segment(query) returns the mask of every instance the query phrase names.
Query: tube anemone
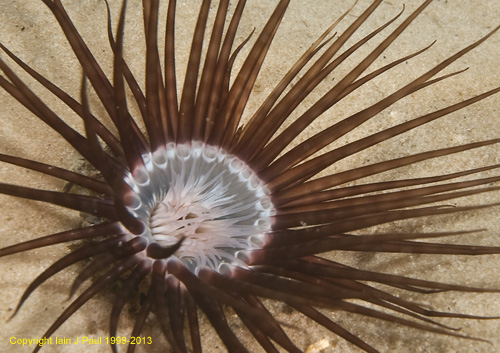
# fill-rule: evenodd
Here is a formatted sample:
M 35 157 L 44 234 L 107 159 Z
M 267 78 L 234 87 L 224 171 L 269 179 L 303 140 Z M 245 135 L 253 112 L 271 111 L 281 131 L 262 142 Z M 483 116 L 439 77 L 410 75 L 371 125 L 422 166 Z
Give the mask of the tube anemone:
M 451 329 L 464 321 L 443 321 L 433 317 L 480 318 L 467 310 L 449 308 L 447 292 L 497 292 L 498 285 L 467 279 L 450 280 L 453 273 L 424 275 L 420 268 L 445 263 L 468 264 L 462 255 L 486 255 L 500 252 L 493 239 L 486 239 L 483 247 L 476 244 L 485 234 L 463 220 L 496 200 L 498 183 L 496 125 L 492 125 L 480 138 L 457 127 L 443 144 L 405 149 L 413 141 L 429 139 L 429 131 L 456 125 L 453 112 L 472 112 L 470 106 L 496 94 L 498 82 L 472 91 L 457 89 L 464 67 L 459 64 L 494 30 L 490 28 L 436 60 L 421 59 L 439 47 L 428 43 L 391 55 L 391 47 L 425 16 L 420 14 L 430 2 L 406 9 L 402 15 L 377 1 L 360 4 L 329 34 L 306 52 L 304 70 L 290 73 L 281 103 L 272 102 L 274 83 L 245 109 L 247 95 L 259 87 L 254 81 L 288 4 L 281 0 L 267 23 L 257 29 L 238 56 L 230 78 L 224 75 L 237 46 L 249 37 L 253 26 L 240 25 L 233 45 L 212 50 L 208 43 L 224 43 L 233 31 L 209 24 L 200 61 L 194 44 L 186 73 L 174 83 L 169 49 L 165 60 L 157 54 L 154 1 L 145 1 L 147 39 L 140 57 L 147 65 L 144 85 L 139 70 L 129 74 L 128 41 L 121 36 L 125 11 L 113 15 L 112 49 L 106 48 L 111 64 L 106 79 L 73 32 L 59 2 L 47 0 L 46 5 L 55 13 L 84 68 L 84 78 L 60 92 L 53 115 L 30 90 L 36 86 L 7 55 L 2 55 L 2 87 L 61 135 L 99 172 L 81 171 L 60 158 L 44 160 L 45 166 L 24 160 L 21 152 L 6 150 L 1 160 L 67 181 L 61 184 L 27 184 L 15 177 L 0 185 L 3 194 L 54 204 L 94 216 L 79 228 L 58 212 L 57 236 L 9 240 L 0 255 L 15 253 L 46 253 L 44 247 L 53 243 L 80 241 L 33 281 L 26 294 L 68 266 L 79 263 L 75 282 L 66 273 L 64 288 L 70 287 L 73 298 L 35 334 L 59 334 L 59 326 L 92 296 L 114 285 L 104 316 L 111 314 L 111 333 L 89 331 L 103 337 L 114 334 L 124 303 L 135 300 L 137 286 L 142 294 L 123 334 L 137 336 L 150 311 L 156 315 L 155 324 L 175 351 L 199 350 L 198 320 L 212 327 L 231 353 L 246 350 L 274 352 L 278 345 L 291 352 L 301 351 L 318 339 L 318 332 L 328 335 L 330 344 L 342 345 L 339 336 L 364 351 L 397 350 L 408 341 L 371 340 L 383 320 L 448 336 L 461 342 L 458 347 L 486 344 L 476 340 L 458 340 L 478 335 Z M 310 332 L 308 342 L 297 328 L 316 321 L 327 329 Z M 354 98 L 363 103 L 350 113 L 341 104 Z M 441 306 L 427 307 L 427 297 L 447 297 Z M 230 18 L 239 8 L 234 4 L 227 18 L 214 21 L 231 29 Z M 434 337 L 420 349 L 435 351 L 440 341 Z M 423 93 L 435 89 L 441 99 L 431 103 Z M 397 70 L 414 62 L 419 69 L 416 74 Z M 200 15 L 196 38 L 203 39 L 204 15 Z M 306 96 L 307 89 L 322 81 L 324 87 Z M 66 117 L 68 106 L 74 109 L 80 117 Z M 288 316 L 275 306 L 293 310 L 298 315 Z M 390 15 L 377 20 L 374 15 L 385 10 Z M 460 97 L 442 95 L 443 87 Z M 132 115 L 144 128 L 143 133 L 131 119 Z M 346 63 L 335 66 L 345 52 Z M 471 158 L 470 164 L 451 157 Z M 345 324 L 345 315 L 354 317 L 353 322 Z M 81 336 L 87 333 L 79 330 L 68 335 Z M 349 53 L 359 45 L 366 51 Z M 205 352 L 213 347 L 203 339 Z M 446 166 L 425 164 L 438 160 Z M 27 227 L 35 221 L 30 211 Z M 361 27 L 348 36 L 357 22 Z M 253 13 L 246 8 L 242 19 Z M 69 173 L 51 166 L 62 165 Z M 496 315 L 490 309 L 481 315 Z M 9 205 L 18 201 L 6 197 Z M 409 109 L 417 104 L 422 111 Z M 176 70 L 184 67 L 176 60 Z M 41 83 L 50 90 L 50 82 Z

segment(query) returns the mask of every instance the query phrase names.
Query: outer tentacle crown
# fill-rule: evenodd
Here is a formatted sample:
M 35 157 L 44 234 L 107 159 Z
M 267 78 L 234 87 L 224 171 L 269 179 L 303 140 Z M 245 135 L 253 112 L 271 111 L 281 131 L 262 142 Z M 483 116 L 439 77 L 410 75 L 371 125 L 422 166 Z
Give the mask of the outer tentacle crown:
M 406 97 L 462 72 L 438 76 L 444 69 L 493 35 L 500 27 L 442 61 L 377 102 L 334 123 L 292 148 L 295 139 L 322 114 L 372 80 L 428 50 L 429 46 L 369 72 L 370 67 L 432 1 L 426 0 L 404 19 L 402 12 L 351 45 L 349 40 L 383 2 L 374 0 L 338 36 L 331 34 L 336 24 L 347 17 L 347 11 L 304 52 L 245 125 L 240 122 L 263 62 L 290 1 L 280 0 L 237 72 L 232 72 L 235 58 L 251 36 L 235 49 L 235 39 L 246 1 L 240 0 L 229 10 L 229 0 L 219 1 L 205 54 L 202 48 L 212 1 L 202 0 L 194 34 L 183 87 L 178 98 L 175 57 L 175 0 L 168 1 L 163 61 L 158 46 L 159 0 L 143 0 L 146 80 L 144 91 L 124 59 L 124 31 L 127 2 L 123 1 L 115 36 L 108 11 L 108 37 L 113 59 L 113 75 L 105 73 L 71 20 L 61 0 L 42 0 L 57 20 L 84 71 L 80 103 L 0 44 L 1 50 L 22 70 L 32 77 L 82 119 L 85 133 L 76 130 L 54 112 L 4 60 L 0 58 L 0 87 L 60 135 L 102 174 L 103 180 L 28 159 L 0 154 L 0 161 L 30 169 L 83 187 L 88 193 L 52 191 L 0 183 L 0 193 L 44 202 L 102 217 L 102 224 L 55 233 L 0 249 L 0 257 L 60 243 L 92 239 L 52 264 L 28 286 L 15 312 L 39 285 L 69 266 L 88 259 L 87 265 L 75 279 L 70 292 L 78 294 L 42 336 L 49 337 L 78 309 L 108 285 L 121 283 L 111 310 L 109 337 L 116 336 L 120 314 L 142 282 L 149 284 L 130 335 L 139 336 L 150 313 L 155 313 L 162 331 L 176 353 L 203 352 L 199 323 L 199 310 L 205 315 L 230 353 L 249 352 L 228 322 L 229 307 L 266 353 L 277 353 L 279 346 L 289 353 L 301 352 L 280 320 L 274 318 L 263 299 L 279 301 L 368 353 L 378 350 L 339 324 L 327 310 L 348 312 L 454 337 L 472 339 L 430 317 L 481 319 L 491 318 L 434 310 L 394 293 L 394 288 L 402 292 L 430 293 L 448 291 L 499 292 L 494 288 L 481 288 L 432 281 L 360 269 L 320 256 L 327 251 L 383 252 L 446 255 L 500 254 L 500 247 L 447 244 L 442 238 L 472 232 L 468 231 L 416 232 L 408 229 L 397 232 L 374 232 L 370 227 L 396 221 L 479 209 L 490 205 L 442 207 L 449 200 L 499 190 L 498 163 L 420 178 L 370 182 L 362 179 L 438 157 L 499 145 L 499 138 L 453 146 L 365 164 L 319 177 L 320 173 L 338 161 L 466 107 L 500 92 L 498 87 L 351 142 L 325 152 L 325 148 Z M 304 99 L 341 64 L 347 65 L 355 52 L 386 30 L 390 32 L 343 76 L 337 77 L 332 87 L 298 117 L 291 118 Z M 96 117 L 90 108 L 86 86 L 88 79 L 107 115 Z M 141 116 L 132 116 L 127 100 L 135 101 Z M 92 277 L 91 285 L 79 292 L 80 285 Z M 146 131 L 142 132 L 136 119 L 141 118 Z M 110 130 L 103 122 L 109 120 L 114 126 Z

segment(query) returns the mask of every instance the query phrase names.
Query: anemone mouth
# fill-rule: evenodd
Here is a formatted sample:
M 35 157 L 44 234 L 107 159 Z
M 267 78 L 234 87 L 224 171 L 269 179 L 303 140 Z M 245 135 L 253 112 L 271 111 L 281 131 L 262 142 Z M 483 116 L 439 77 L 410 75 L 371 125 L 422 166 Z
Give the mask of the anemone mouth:
M 178 258 L 193 272 L 198 273 L 200 269 L 206 267 L 218 271 L 222 264 L 230 264 L 246 267 L 245 262 L 238 257 L 238 251 L 260 249 L 264 234 L 271 230 L 271 218 L 276 212 L 265 183 L 242 160 L 220 148 L 199 142 L 181 144 L 169 143 L 153 152 L 142 156 L 145 163 L 126 175 L 125 181 L 131 188 L 132 192 L 128 194 L 125 202 L 129 212 L 143 223 L 144 229 L 139 236 L 147 239 L 150 245 L 157 244 L 164 248 L 172 247 L 180 241 L 180 245 L 173 255 Z

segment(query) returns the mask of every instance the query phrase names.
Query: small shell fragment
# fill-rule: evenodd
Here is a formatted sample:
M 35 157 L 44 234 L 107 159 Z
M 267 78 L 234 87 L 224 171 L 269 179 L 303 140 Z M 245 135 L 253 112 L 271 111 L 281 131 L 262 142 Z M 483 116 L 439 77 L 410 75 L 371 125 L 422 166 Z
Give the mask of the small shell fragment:
M 325 349 L 331 347 L 331 345 L 328 339 L 324 338 L 308 346 L 305 352 L 306 353 L 320 353 Z

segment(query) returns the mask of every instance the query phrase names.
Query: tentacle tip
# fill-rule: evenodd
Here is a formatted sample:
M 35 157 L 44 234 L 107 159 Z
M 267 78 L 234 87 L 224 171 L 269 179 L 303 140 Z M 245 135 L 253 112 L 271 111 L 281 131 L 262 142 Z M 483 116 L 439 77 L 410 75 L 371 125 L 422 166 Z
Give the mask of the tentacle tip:
M 16 315 L 18 311 L 17 309 L 16 309 L 13 314 L 9 317 L 7 319 L 5 322 L 7 323 L 11 323 L 10 322 Z

